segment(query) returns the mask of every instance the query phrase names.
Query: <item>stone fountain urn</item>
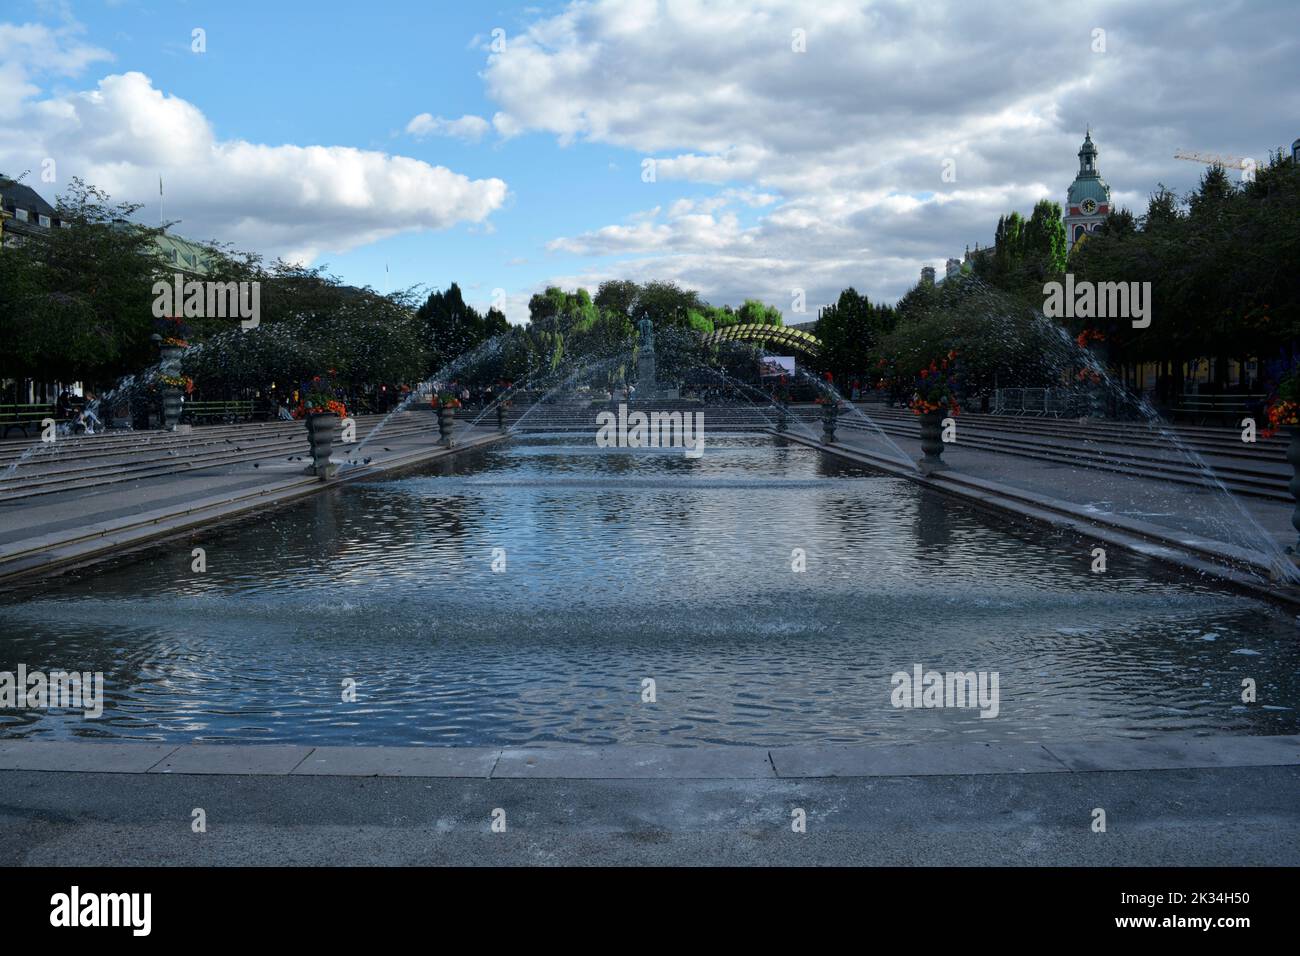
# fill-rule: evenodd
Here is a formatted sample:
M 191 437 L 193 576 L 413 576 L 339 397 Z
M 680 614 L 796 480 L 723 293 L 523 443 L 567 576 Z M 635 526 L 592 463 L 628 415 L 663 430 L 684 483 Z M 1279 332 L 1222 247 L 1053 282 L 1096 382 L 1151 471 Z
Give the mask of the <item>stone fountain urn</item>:
M 181 389 L 173 386 L 163 386 L 162 394 L 163 428 L 168 431 L 175 431 L 179 424 L 182 410 L 183 394 Z M 159 368 L 171 375 L 179 374 L 181 358 L 185 350 L 184 346 L 163 343 L 161 336 L 155 336 L 159 349 L 160 359 Z
M 453 444 L 452 434 L 455 417 L 455 407 L 444 404 L 437 407 L 437 411 L 440 442 L 443 446 L 450 448 Z
M 942 437 L 943 420 L 948 414 L 946 407 L 937 410 L 924 412 L 920 416 L 920 433 L 923 456 L 919 462 L 923 475 L 946 467 L 941 458 L 944 448 Z
M 1291 522 L 1298 535 L 1300 536 L 1300 426 L 1286 426 L 1289 437 L 1286 453 L 1286 457 L 1293 469 L 1293 473 L 1289 483 L 1288 488 L 1296 503 L 1291 516 Z M 1297 545 L 1287 550 L 1293 554 L 1300 554 L 1300 537 L 1298 538 Z
M 165 386 L 162 391 L 163 428 L 168 431 L 177 431 L 182 411 L 182 390 L 172 386 Z
M 835 433 L 837 425 L 838 411 L 838 402 L 832 399 L 823 403 L 823 431 L 824 441 L 829 444 L 834 442 Z
M 339 470 L 339 465 L 331 462 L 330 458 L 334 445 L 340 434 L 340 420 L 338 415 L 332 412 L 312 412 L 307 414 L 306 421 L 312 459 L 313 463 L 306 469 L 306 474 L 314 474 L 323 481 L 333 478 Z

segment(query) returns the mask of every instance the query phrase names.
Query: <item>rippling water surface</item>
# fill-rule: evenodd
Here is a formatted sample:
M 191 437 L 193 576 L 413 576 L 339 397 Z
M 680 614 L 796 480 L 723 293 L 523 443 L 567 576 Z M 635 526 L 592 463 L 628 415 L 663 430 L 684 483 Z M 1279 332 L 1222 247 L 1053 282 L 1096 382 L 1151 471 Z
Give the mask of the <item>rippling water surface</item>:
M 699 460 L 671 452 L 596 449 L 584 435 L 522 439 L 399 479 L 337 490 L 288 508 L 0 598 L 0 669 L 104 671 L 107 702 L 99 721 L 60 711 L 0 710 L 0 736 L 443 745 L 581 743 L 739 744 L 1138 736 L 1164 731 L 1266 734 L 1297 733 L 1297 628 L 1287 616 L 1112 550 L 1107 574 L 1090 573 L 1092 542 L 1010 528 L 957 502 L 761 437 L 713 437 Z M 997 671 L 1001 698 L 998 718 L 980 719 L 977 710 L 893 708 L 890 677 L 919 663 L 929 670 Z M 207 573 L 190 571 L 193 546 L 207 549 Z M 1241 703 L 1242 680 L 1257 683 L 1258 703 Z M 346 680 L 356 681 L 356 702 L 341 700 Z M 642 702 L 645 680 L 655 681 L 656 702 Z M 505 570 L 493 572 L 494 549 L 504 549 Z M 807 571 L 792 571 L 798 548 Z

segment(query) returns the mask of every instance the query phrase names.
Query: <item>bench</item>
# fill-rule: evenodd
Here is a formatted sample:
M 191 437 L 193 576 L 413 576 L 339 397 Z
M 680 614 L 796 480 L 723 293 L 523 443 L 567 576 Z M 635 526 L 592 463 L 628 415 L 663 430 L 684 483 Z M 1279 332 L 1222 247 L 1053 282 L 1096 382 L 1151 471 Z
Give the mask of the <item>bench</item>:
M 1244 417 L 1251 416 L 1260 417 L 1267 401 L 1267 394 L 1186 394 L 1179 397 L 1176 407 L 1176 411 L 1186 416 L 1195 418 L 1199 421 L 1210 419 L 1221 420 L 1227 418 L 1235 425 Z
M 55 404 L 49 403 L 37 403 L 35 404 L 10 404 L 0 405 L 0 439 L 7 438 L 11 430 L 17 429 L 22 431 L 24 438 L 28 438 L 28 428 L 40 429 L 43 420 L 49 418 L 55 419 L 58 424 L 67 423 L 70 419 L 57 417 Z
M 228 423 L 253 419 L 253 400 L 201 401 L 186 401 L 182 408 L 182 420 L 189 420 L 190 422 L 209 421 Z

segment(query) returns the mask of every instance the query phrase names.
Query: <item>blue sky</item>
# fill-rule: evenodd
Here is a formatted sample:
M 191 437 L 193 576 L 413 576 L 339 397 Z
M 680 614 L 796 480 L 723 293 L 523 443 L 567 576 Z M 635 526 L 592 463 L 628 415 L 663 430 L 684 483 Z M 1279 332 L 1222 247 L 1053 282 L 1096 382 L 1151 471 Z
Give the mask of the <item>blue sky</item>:
M 1298 17 L 1290 2 L 1124 2 L 996 4 L 872 2 L 607 2 L 489 6 L 446 2 L 304 3 L 7 0 L 0 10 L 0 169 L 52 195 L 74 174 L 147 206 L 140 218 L 157 219 L 157 176 L 166 181 L 166 214 L 184 235 L 325 264 L 347 281 L 383 289 L 457 281 L 479 305 L 501 288 L 511 320 L 525 318 L 527 296 L 549 282 L 593 285 L 603 277 L 673 278 L 720 304 L 754 296 L 789 311 L 795 289 L 804 289 L 811 311 L 848 285 L 890 301 L 914 283 L 921 267 L 990 240 L 998 215 L 1045 197 L 1062 201 L 1085 125 L 1091 124 L 1116 201 L 1140 212 L 1157 181 L 1188 190 L 1204 168 L 1172 159 L 1175 148 L 1259 157 L 1300 135 Z M 36 182 L 48 158 L 58 161 L 55 183 Z M 956 159 L 956 182 L 938 179 L 944 160 Z M 206 31 L 206 52 L 191 51 L 192 29 Z M 657 161 L 655 182 L 641 178 L 646 157 Z M 1270 76 L 1268 104 L 1258 94 L 1261 75 Z
M 475 298 L 487 303 L 493 288 L 531 288 L 552 274 L 581 269 L 577 259 L 544 250 L 560 224 L 571 230 L 595 229 L 624 215 L 629 178 L 640 187 L 638 159 L 603 145 L 561 148 L 550 135 L 533 132 L 505 142 L 469 144 L 451 137 L 414 138 L 403 131 L 412 117 L 425 112 L 450 116 L 493 113 L 479 77 L 494 26 L 515 32 L 519 13 L 451 2 L 338 4 L 324 17 L 325 4 L 304 2 L 124 3 L 74 4 L 70 9 L 85 27 L 85 39 L 113 51 L 112 72 L 140 71 L 159 88 L 199 106 L 220 136 L 270 144 L 339 144 L 405 155 L 474 175 L 501 177 L 510 186 L 510 198 L 491 218 L 491 228 L 460 226 L 397 236 L 345 252 L 323 251 L 318 260 L 351 282 L 386 289 L 425 283 L 438 288 L 456 280 Z M 184 201 L 168 197 L 164 173 L 164 215 L 181 220 L 176 231 L 186 234 Z M 159 197 L 151 193 L 127 198 L 147 204 L 140 216 L 153 222 Z M 27 16 L 57 24 L 47 4 L 29 3 Z M 191 51 L 193 28 L 206 30 L 207 52 L 198 56 Z M 78 84 L 65 81 L 53 89 L 76 89 Z

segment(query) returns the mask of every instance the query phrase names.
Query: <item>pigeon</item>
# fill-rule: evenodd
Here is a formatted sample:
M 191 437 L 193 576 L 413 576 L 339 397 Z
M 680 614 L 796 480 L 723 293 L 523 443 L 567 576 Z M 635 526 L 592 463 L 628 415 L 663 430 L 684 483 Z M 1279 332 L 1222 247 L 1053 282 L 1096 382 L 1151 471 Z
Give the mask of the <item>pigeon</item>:
M 371 462 L 372 458 L 367 456 L 364 460 L 364 464 L 368 464 L 367 465 Z
M 256 469 L 260 467 L 261 466 L 257 463 L 253 463 L 253 467 Z

